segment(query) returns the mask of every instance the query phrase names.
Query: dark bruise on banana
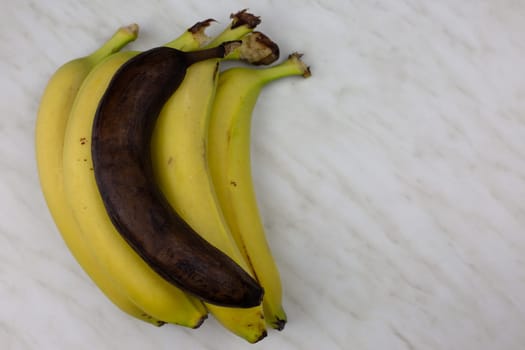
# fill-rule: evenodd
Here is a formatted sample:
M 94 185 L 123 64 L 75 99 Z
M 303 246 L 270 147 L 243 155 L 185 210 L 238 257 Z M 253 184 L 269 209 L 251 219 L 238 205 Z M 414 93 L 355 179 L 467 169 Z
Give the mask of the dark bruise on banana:
M 93 129 L 91 150 L 96 181 L 106 209 L 113 223 L 121 235 L 154 270 L 171 283 L 209 303 L 226 306 L 247 308 L 260 305 L 264 291 L 256 281 L 229 257 L 200 237 L 171 207 L 154 181 L 149 147 L 154 124 L 164 104 L 182 82 L 188 66 L 199 61 L 212 58 L 222 58 L 240 43 L 226 43 L 217 47 L 188 53 L 165 47 L 151 49 L 131 59 L 118 70 L 101 100 L 96 113 Z

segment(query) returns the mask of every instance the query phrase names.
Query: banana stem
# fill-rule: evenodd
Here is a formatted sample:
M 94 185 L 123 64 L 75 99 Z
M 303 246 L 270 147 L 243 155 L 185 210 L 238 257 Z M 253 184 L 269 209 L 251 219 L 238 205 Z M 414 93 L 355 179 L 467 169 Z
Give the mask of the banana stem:
M 301 59 L 302 54 L 294 53 L 289 55 L 288 59 L 277 65 L 264 69 L 255 70 L 255 73 L 258 79 L 262 84 L 266 84 L 272 81 L 288 76 L 297 75 L 301 75 L 305 78 L 310 77 L 311 73 L 310 69 Z
M 213 47 L 219 45 L 224 42 L 229 41 L 237 40 L 247 34 L 253 31 L 253 30 L 261 21 L 258 17 L 250 13 L 246 12 L 246 10 L 242 10 L 230 16 L 232 20 L 229 26 L 221 33 L 208 44 L 207 47 Z
M 199 22 L 187 30 L 175 39 L 163 45 L 164 47 L 168 47 L 184 51 L 191 51 L 196 49 L 200 47 L 207 38 L 205 30 L 210 24 L 213 20 L 209 19 L 203 22 Z
M 99 62 L 104 58 L 114 53 L 119 51 L 126 45 L 130 42 L 134 41 L 138 37 L 139 27 L 137 24 L 130 24 L 130 25 L 121 27 L 117 30 L 109 40 L 105 42 L 102 46 L 87 57 L 88 60 L 92 62 Z
M 163 45 L 163 46 L 172 48 L 177 49 L 182 49 L 182 48 L 187 46 L 191 43 L 194 42 L 196 46 L 198 46 L 194 36 L 191 32 L 187 31 L 184 32 L 184 33 L 175 39 Z
M 232 29 L 230 26 L 226 29 L 210 42 L 206 47 L 211 48 L 219 45 L 224 42 L 237 40 L 247 34 L 254 30 L 244 25 Z
M 275 80 L 289 76 L 295 76 L 299 75 L 306 78 L 311 76 L 310 68 L 301 59 L 301 54 L 297 53 L 293 53 L 284 61 L 276 65 L 262 69 L 258 69 L 247 67 L 236 67 L 228 69 L 221 73 L 223 77 L 219 79 L 219 86 L 221 82 L 230 78 L 236 76 L 236 72 L 244 72 L 242 75 L 243 79 L 248 79 L 251 83 L 253 87 L 261 88 L 265 85 Z
M 243 10 L 235 14 L 231 15 L 232 20 L 229 26 L 209 43 L 202 48 L 210 48 L 215 47 L 225 42 L 237 40 L 247 34 L 251 32 L 260 21 L 257 17 Z M 178 49 L 184 51 L 192 51 L 202 46 L 208 39 L 208 37 L 205 33 L 205 29 L 216 20 L 208 19 L 194 25 L 177 38 L 163 45 L 164 46 Z

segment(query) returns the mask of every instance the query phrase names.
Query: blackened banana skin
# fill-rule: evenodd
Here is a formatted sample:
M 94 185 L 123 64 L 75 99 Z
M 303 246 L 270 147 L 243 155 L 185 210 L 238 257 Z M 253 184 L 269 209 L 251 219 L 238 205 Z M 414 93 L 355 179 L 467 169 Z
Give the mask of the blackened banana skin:
M 201 60 L 225 56 L 224 45 L 216 48 L 188 53 L 165 47 L 155 48 L 137 55 L 117 71 L 100 102 L 94 120 L 91 149 L 96 181 L 107 211 L 113 223 L 122 236 L 145 261 L 160 275 L 173 284 L 209 303 L 232 307 L 253 307 L 260 304 L 264 291 L 258 283 L 229 257 L 203 239 L 173 210 L 154 181 L 150 152 L 150 143 L 154 124 L 164 104 L 182 82 L 188 66 Z

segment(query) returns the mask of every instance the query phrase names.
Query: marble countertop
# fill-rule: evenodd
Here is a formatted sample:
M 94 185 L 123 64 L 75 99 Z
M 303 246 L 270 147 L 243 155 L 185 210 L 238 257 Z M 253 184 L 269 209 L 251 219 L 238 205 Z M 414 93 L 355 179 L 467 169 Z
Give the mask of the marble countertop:
M 525 345 L 525 110 L 525 1 L 406 1 L 290 0 L 253 2 L 243 1 L 66 1 L 4 0 L 0 17 L 0 119 L 0 343 L 4 349 L 359 349 L 364 350 L 523 349 Z M 267 338 L 253 346 L 225 331 L 210 317 L 198 331 L 168 325 L 158 329 L 125 316 L 107 301 L 72 258 L 55 228 L 40 191 L 34 157 L 34 127 L 39 98 L 50 75 L 62 63 L 92 51 L 119 26 L 135 22 L 141 26 L 140 38 L 129 47 L 143 50 L 169 40 L 195 22 L 212 16 L 220 22 L 209 31 L 210 35 L 228 21 L 229 14 L 246 7 L 263 18 L 259 28 L 279 43 L 283 54 L 301 50 L 314 75 L 308 80 L 290 79 L 265 88 L 255 112 L 253 130 L 253 162 L 257 192 L 270 242 L 284 282 L 284 304 L 290 320 L 283 332 L 271 331 Z

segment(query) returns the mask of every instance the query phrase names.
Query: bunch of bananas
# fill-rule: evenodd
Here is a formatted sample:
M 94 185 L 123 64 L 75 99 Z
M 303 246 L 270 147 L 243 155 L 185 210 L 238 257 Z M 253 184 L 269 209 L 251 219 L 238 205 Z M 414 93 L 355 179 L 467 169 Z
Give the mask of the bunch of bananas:
M 168 44 L 142 52 L 119 51 L 138 36 L 137 24 L 121 28 L 93 54 L 66 63 L 52 76 L 43 94 L 36 124 L 36 154 L 41 187 L 51 214 L 69 250 L 100 290 L 120 309 L 135 318 L 158 326 L 168 323 L 194 328 L 198 328 L 210 313 L 228 330 L 252 343 L 259 341 L 267 335 L 266 326 L 282 330 L 286 322 L 279 273 L 269 248 L 257 206 L 250 170 L 250 141 L 251 115 L 261 90 L 269 82 L 292 75 L 308 77 L 311 72 L 296 52 L 279 64 L 257 69 L 250 65 L 269 65 L 279 58 L 279 47 L 264 34 L 254 30 L 261 20 L 245 10 L 232 14 L 229 25 L 213 39 L 204 33 L 213 20 L 200 21 Z M 220 63 L 225 60 L 243 61 L 249 64 L 220 70 Z

